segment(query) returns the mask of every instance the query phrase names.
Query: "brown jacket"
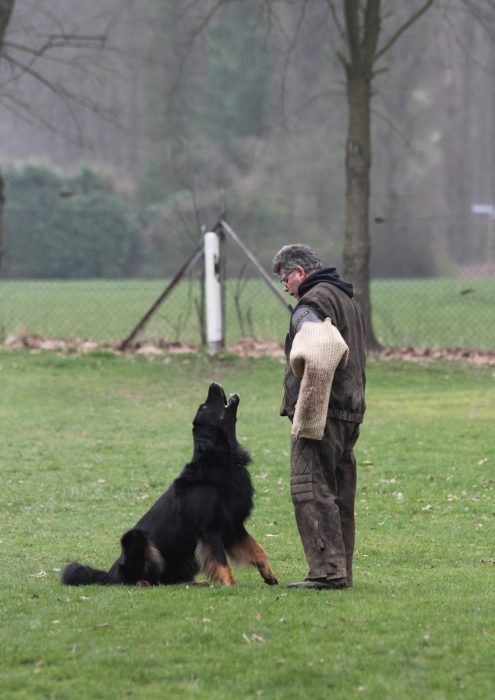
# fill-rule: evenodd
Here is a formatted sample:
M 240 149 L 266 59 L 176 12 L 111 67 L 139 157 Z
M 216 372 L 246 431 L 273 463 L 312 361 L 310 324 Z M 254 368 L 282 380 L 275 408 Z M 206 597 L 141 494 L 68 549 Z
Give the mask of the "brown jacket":
M 344 292 L 331 283 L 319 282 L 305 293 L 300 299 L 297 306 L 310 306 L 323 321 L 327 316 L 338 329 L 349 348 L 348 362 L 344 368 L 337 369 L 334 376 L 329 402 L 328 417 L 358 423 L 363 421 L 365 409 L 365 333 L 364 314 L 356 302 Z M 284 395 L 280 414 L 293 419 L 301 380 L 294 375 L 290 366 L 289 357 L 293 339 L 295 333 L 291 325 L 285 341 L 285 352 L 287 360 L 284 381 Z

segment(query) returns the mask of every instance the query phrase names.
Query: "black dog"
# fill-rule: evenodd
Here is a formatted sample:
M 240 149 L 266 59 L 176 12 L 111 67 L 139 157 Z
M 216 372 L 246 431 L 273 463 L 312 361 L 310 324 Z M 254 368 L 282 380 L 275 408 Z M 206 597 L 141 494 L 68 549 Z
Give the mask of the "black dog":
M 121 539 L 122 553 L 107 573 L 76 563 L 67 564 L 60 578 L 65 585 L 104 584 L 156 585 L 191 582 L 198 572 L 202 572 L 214 582 L 231 586 L 235 583 L 226 555 L 236 562 L 256 566 L 265 582 L 270 585 L 278 584 L 263 549 L 246 531 L 244 524 L 253 507 L 253 489 L 246 465 L 250 463 L 250 456 L 237 441 L 235 429 L 239 395 L 233 394 L 228 402 L 221 384 L 211 383 L 206 403 L 200 404 L 193 423 L 194 451 L 192 461 L 187 464 L 180 475 L 132 529 L 125 533 Z

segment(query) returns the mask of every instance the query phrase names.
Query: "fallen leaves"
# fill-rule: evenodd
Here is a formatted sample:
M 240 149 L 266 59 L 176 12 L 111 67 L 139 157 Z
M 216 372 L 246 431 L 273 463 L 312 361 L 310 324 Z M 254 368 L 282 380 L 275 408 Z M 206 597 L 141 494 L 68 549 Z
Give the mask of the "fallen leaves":
M 429 348 L 419 348 L 409 347 L 407 348 L 389 348 L 382 351 L 379 356 L 386 359 L 402 359 L 420 363 L 424 363 L 433 360 L 462 361 L 472 363 L 478 365 L 484 365 L 495 366 L 495 352 L 474 350 L 462 348 L 447 349 Z
M 375 355 L 384 359 L 400 359 L 422 363 L 434 360 L 463 361 L 479 365 L 495 366 L 495 352 L 461 348 L 447 349 L 406 347 L 408 348 L 388 348 Z M 3 346 L 15 349 L 26 348 L 36 353 L 47 350 L 68 353 L 83 354 L 97 350 L 104 350 L 117 354 L 123 354 L 120 348 L 120 341 L 112 343 L 100 343 L 75 339 L 60 339 L 36 335 L 8 335 Z M 141 354 L 151 358 L 161 355 L 196 353 L 201 350 L 201 345 L 176 343 L 161 340 L 154 342 L 144 340 L 133 343 L 125 350 L 127 354 Z M 274 341 L 259 341 L 249 338 L 243 338 L 225 349 L 240 356 L 253 358 L 270 357 L 283 361 L 285 357 L 282 344 Z
M 252 633 L 250 637 L 245 633 L 242 633 L 242 638 L 249 644 L 253 643 L 251 642 L 261 643 L 265 641 L 264 638 L 256 633 Z

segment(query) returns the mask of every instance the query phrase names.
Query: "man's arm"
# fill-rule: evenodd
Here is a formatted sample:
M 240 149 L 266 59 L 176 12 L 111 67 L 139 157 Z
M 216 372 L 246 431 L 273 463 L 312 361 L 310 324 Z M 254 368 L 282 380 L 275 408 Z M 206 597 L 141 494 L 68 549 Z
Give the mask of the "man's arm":
M 301 305 L 296 308 L 291 317 L 291 329 L 294 335 L 298 332 L 303 324 L 307 322 L 322 323 L 323 320 L 312 307 L 305 305 Z

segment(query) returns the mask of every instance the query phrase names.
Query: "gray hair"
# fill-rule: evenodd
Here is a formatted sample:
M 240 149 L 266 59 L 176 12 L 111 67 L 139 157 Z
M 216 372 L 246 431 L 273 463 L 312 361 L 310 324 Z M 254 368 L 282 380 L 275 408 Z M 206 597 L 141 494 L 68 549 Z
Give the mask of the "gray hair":
M 322 264 L 318 255 L 306 245 L 298 243 L 284 246 L 275 256 L 273 260 L 273 272 L 278 274 L 282 267 L 287 273 L 298 267 L 302 267 L 307 272 L 313 271 L 321 268 Z

